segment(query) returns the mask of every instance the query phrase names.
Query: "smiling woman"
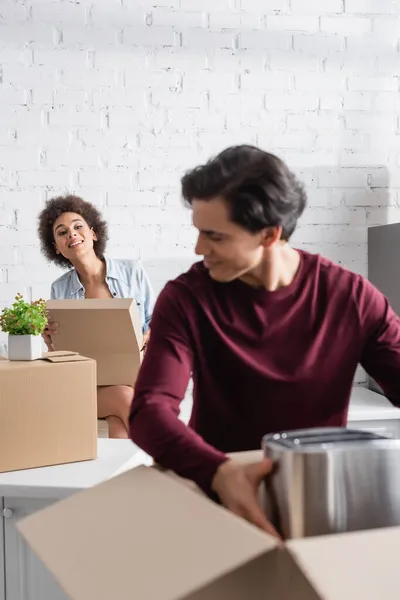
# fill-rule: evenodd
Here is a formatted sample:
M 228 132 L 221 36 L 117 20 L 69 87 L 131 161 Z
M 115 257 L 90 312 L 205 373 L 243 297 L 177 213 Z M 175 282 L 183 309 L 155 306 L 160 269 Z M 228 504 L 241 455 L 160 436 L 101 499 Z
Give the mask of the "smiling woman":
M 154 295 L 148 278 L 140 262 L 131 260 L 113 259 L 105 255 L 108 232 L 107 224 L 96 207 L 77 196 L 69 195 L 49 200 L 39 216 L 38 230 L 42 251 L 47 260 L 69 270 L 51 285 L 51 299 L 118 298 L 133 298 L 136 302 L 146 343 L 148 339 L 154 302 Z M 109 436 L 116 438 L 127 438 L 129 412 L 133 396 L 133 389 L 128 386 L 116 386 L 98 387 L 98 417 L 107 419 L 109 427 Z M 44 339 L 49 350 L 53 349 L 53 337 L 57 332 L 57 324 L 50 321 L 44 335 Z

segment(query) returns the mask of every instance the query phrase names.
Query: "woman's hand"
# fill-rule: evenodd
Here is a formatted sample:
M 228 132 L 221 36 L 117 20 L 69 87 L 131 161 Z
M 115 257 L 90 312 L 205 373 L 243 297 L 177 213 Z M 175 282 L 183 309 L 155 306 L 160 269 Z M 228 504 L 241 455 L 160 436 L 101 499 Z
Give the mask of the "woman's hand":
M 48 321 L 48 323 L 46 327 L 42 336 L 47 347 L 50 352 L 54 351 L 54 346 L 52 337 L 57 334 L 58 328 L 58 322 L 52 321 Z
M 144 353 L 148 344 L 150 337 L 150 330 L 149 328 L 145 334 L 144 333 L 143 339 L 141 351 Z

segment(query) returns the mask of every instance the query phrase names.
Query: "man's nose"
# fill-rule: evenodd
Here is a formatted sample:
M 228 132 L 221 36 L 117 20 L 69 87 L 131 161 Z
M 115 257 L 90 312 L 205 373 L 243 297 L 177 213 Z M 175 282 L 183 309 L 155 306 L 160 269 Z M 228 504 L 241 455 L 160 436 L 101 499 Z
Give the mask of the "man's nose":
M 205 255 L 207 251 L 207 249 L 206 245 L 203 240 L 199 236 L 196 243 L 195 250 L 195 254 L 200 255 Z

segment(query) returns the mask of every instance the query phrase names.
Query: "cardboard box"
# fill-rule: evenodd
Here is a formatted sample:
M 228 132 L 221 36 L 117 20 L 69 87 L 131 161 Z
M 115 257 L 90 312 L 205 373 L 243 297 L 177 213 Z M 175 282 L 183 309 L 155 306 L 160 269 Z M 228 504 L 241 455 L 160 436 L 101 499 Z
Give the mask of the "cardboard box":
M 70 598 L 74 600 L 133 600 L 265 600 L 379 600 L 399 597 L 398 568 L 398 551 L 400 547 L 400 528 L 394 528 L 292 541 L 282 545 L 265 533 L 212 502 L 183 480 L 150 467 L 139 467 L 105 483 L 75 495 L 19 522 L 18 528 L 30 545 L 54 575 Z M 241 454 L 240 460 L 250 461 L 261 459 L 261 452 Z
M 91 359 L 71 353 L 45 353 L 42 359 L 35 361 L 0 361 L 0 472 L 4 472 L 92 459 L 97 458 L 97 410 L 96 363 Z
M 49 300 L 47 304 L 51 320 L 59 322 L 59 329 L 53 340 L 55 349 L 75 351 L 84 356 L 87 356 L 97 361 L 97 385 L 126 385 L 133 386 L 136 380 L 142 357 L 141 349 L 143 344 L 143 336 L 134 299 L 85 299 L 83 300 Z

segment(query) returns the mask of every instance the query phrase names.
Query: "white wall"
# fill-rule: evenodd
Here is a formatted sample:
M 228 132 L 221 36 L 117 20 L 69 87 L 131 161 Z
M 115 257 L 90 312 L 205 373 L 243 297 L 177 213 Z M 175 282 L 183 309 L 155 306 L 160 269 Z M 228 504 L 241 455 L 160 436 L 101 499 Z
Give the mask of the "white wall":
M 42 1 L 38 0 L 0 0 L 0 307 L 20 291 L 31 297 L 46 296 L 57 271 L 45 263 L 38 250 L 35 218 L 44 199 L 70 190 L 101 206 L 111 227 L 110 252 L 115 256 L 140 256 L 157 289 L 191 262 L 194 233 L 190 226 L 190 214 L 180 205 L 179 180 L 182 172 L 230 144 L 249 142 L 280 154 L 308 185 L 310 205 L 294 240 L 301 246 L 324 254 L 360 272 L 366 274 L 366 226 L 399 220 L 400 156 L 399 44 L 400 28 L 400 0 L 123 0 Z

